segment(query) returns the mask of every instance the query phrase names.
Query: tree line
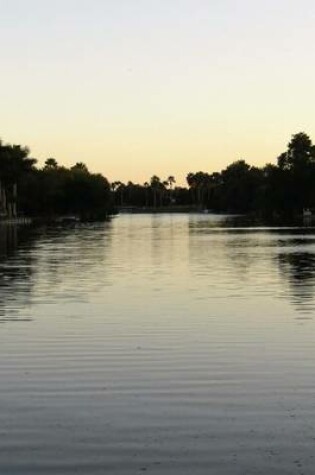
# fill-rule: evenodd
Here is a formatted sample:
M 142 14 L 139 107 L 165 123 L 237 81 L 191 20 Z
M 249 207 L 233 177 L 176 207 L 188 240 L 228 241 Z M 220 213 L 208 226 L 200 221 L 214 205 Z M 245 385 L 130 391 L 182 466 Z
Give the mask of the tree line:
M 154 175 L 149 181 L 141 185 L 130 182 L 126 184 L 119 182 L 112 183 L 112 187 L 115 197 L 115 203 L 121 206 L 160 207 L 173 205 L 184 206 L 193 206 L 200 209 L 207 209 L 215 212 L 248 213 L 277 217 L 292 217 L 302 213 L 306 209 L 315 209 L 315 147 L 307 134 L 302 132 L 292 136 L 286 150 L 277 159 L 275 164 L 269 163 L 262 167 L 251 166 L 244 160 L 239 160 L 232 163 L 220 172 L 209 173 L 201 171 L 188 173 L 186 177 L 187 187 L 174 186 L 176 179 L 172 176 L 164 181 Z
M 48 158 L 43 167 L 38 167 L 36 159 L 30 157 L 30 152 L 28 148 L 17 145 L 4 144 L 0 141 L 0 215 L 2 219 L 20 216 L 52 218 L 59 216 L 65 216 L 74 215 L 82 219 L 93 220 L 105 218 L 110 211 L 111 201 L 110 185 L 107 179 L 100 174 L 90 173 L 85 164 L 77 163 L 70 168 L 60 166 L 54 158 Z
M 19 215 L 45 217 L 75 215 L 83 219 L 102 219 L 115 209 L 130 207 L 149 209 L 176 209 L 182 208 L 207 209 L 215 212 L 250 213 L 271 216 L 281 216 L 292 217 L 301 213 L 306 209 L 315 209 L 315 147 L 307 134 L 301 132 L 292 136 L 286 150 L 277 159 L 275 164 L 268 164 L 262 167 L 251 166 L 244 160 L 235 161 L 220 172 L 209 173 L 201 171 L 188 173 L 186 178 L 187 186 L 177 186 L 175 178 L 172 174 L 163 180 L 154 174 L 147 182 L 140 184 L 129 182 L 114 181 L 110 183 L 104 176 L 90 172 L 85 164 L 80 162 L 69 168 L 59 165 L 54 158 L 48 158 L 43 166 L 39 167 L 36 159 L 32 158 L 28 147 L 0 143 L 0 217 L 13 217 Z

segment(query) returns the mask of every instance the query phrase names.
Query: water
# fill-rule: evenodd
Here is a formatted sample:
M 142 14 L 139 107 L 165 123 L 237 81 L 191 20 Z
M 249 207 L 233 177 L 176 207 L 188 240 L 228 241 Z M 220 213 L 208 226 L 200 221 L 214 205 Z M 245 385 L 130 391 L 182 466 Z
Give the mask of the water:
M 235 227 L 232 219 L 207 215 L 124 215 L 104 224 L 23 232 L 14 228 L 1 228 L 0 275 L 0 475 L 95 474 L 131 475 L 144 473 L 170 475 L 198 475 L 313 474 L 315 470 L 315 378 L 314 314 L 315 306 L 315 228 L 265 228 Z

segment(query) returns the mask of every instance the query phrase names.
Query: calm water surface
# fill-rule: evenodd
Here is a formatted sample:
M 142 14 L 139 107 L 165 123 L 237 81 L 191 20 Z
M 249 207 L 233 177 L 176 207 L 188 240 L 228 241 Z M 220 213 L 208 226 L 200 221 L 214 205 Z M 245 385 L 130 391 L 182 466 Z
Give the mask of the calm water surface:
M 311 475 L 315 473 L 315 228 L 265 228 L 233 227 L 233 220 L 206 215 L 124 215 L 104 224 L 28 232 L 1 227 L 0 250 L 0 475 L 95 474 L 131 475 L 144 473 L 170 475 L 223 475 L 288 474 Z

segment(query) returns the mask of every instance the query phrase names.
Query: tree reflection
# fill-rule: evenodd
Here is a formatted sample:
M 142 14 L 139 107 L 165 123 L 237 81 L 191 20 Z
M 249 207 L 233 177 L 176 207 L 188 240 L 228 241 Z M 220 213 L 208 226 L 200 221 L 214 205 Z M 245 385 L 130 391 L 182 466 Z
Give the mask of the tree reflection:
M 189 217 L 190 256 L 190 260 L 194 267 L 198 268 L 198 271 L 208 272 L 212 274 L 214 269 L 225 275 L 228 280 L 236 276 L 240 279 L 246 280 L 249 269 L 256 261 L 256 257 L 252 250 L 260 245 L 257 236 L 259 229 L 244 227 L 247 222 L 242 216 L 206 215 L 193 215 Z
M 106 268 L 105 261 L 111 238 L 111 222 L 91 224 L 81 224 L 74 226 L 49 227 L 38 241 L 34 252 L 37 258 L 36 275 L 36 294 L 41 302 L 54 303 L 61 300 L 74 302 L 85 301 L 87 293 L 95 291 L 106 284 Z
M 309 313 L 314 311 L 315 281 L 315 239 L 314 228 L 288 227 L 257 227 L 256 222 L 252 223 L 244 221 L 242 217 L 214 219 L 211 215 L 200 217 L 196 216 L 192 217 L 189 223 L 191 269 L 199 276 L 215 274 L 216 279 L 211 288 L 219 281 L 225 289 L 225 296 L 247 296 L 251 298 L 260 297 L 264 295 L 271 297 L 279 296 L 288 300 L 294 305 L 299 313 Z M 286 289 L 283 293 L 283 282 Z
M 292 298 L 295 304 L 305 306 L 314 298 L 315 284 L 315 256 L 314 252 L 302 251 L 300 252 L 288 252 L 279 254 L 278 258 L 279 260 L 279 267 L 281 272 L 289 282 Z
M 50 305 L 59 302 L 74 302 L 85 301 L 87 293 L 95 291 L 101 286 L 106 284 L 106 271 L 105 260 L 111 236 L 111 223 L 101 223 L 96 225 L 84 225 L 72 226 L 31 228 L 12 226 L 3 226 L 0 239 L 0 322 L 28 320 L 33 319 L 34 304 Z
M 29 305 L 32 286 L 32 272 L 34 264 L 34 258 L 30 252 L 29 253 L 35 238 L 30 229 L 26 227 L 20 227 L 16 225 L 1 225 L 0 234 L 0 324 L 7 321 L 26 320 L 31 319 L 24 312 L 22 316 L 21 309 Z

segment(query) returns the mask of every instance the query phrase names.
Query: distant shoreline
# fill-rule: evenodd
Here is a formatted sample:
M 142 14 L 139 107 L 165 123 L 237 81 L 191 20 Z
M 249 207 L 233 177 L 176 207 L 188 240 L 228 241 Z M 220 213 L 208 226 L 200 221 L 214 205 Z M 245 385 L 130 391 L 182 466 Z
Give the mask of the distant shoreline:
M 125 206 L 116 206 L 117 212 L 122 214 L 127 213 L 133 214 L 135 213 L 140 214 L 163 213 L 189 213 L 193 212 L 208 213 L 215 213 L 210 210 L 206 210 L 196 206 L 187 205 L 189 206 L 183 205 L 184 206 L 178 205 L 180 206 L 174 206 L 152 207 L 147 207 Z

